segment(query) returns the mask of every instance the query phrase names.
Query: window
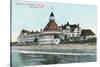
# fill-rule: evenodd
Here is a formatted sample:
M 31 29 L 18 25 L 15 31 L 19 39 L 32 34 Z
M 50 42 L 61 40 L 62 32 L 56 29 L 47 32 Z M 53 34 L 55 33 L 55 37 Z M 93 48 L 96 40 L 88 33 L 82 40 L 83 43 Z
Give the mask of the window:
M 74 37 L 74 34 L 72 34 L 72 37 Z
M 54 38 L 59 38 L 59 35 L 56 35 L 55 33 Z

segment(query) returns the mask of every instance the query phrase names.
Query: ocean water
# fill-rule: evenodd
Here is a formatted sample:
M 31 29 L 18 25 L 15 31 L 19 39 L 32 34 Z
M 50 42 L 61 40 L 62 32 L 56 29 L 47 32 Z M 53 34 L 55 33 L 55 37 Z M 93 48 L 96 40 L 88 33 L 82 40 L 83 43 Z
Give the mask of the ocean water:
M 27 66 L 25 67 L 29 66 L 40 65 L 55 64 L 62 64 L 73 63 L 88 62 L 95 62 L 96 60 L 96 53 L 95 52 L 91 53 L 87 52 L 86 54 L 86 52 L 84 53 L 80 52 L 76 53 L 78 51 L 77 49 L 75 53 L 75 49 L 74 52 L 73 54 L 73 52 L 67 53 L 63 52 L 65 53 L 42 53 L 44 54 L 40 53 L 42 52 L 38 53 L 32 51 L 28 51 L 22 50 L 24 51 L 20 50 L 21 51 L 17 50 L 12 50 L 11 65 L 13 67 L 22 67 Z

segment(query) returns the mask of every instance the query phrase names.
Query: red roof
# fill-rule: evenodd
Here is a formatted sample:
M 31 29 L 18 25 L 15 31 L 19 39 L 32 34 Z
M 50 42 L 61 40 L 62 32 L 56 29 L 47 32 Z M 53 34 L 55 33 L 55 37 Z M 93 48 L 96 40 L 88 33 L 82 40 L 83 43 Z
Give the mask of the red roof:
M 50 20 L 46 26 L 43 31 L 58 31 L 58 26 L 54 20 Z

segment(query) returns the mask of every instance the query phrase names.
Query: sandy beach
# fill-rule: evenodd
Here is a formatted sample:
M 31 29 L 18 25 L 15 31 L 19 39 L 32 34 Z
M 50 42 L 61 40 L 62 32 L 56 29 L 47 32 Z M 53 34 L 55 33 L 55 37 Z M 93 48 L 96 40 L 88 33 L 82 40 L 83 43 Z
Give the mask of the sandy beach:
M 25 46 L 12 46 L 12 49 L 23 50 L 29 50 L 42 51 L 42 50 L 45 51 L 49 50 L 50 51 L 55 51 L 55 49 L 58 53 L 60 49 L 61 50 L 81 50 L 87 52 L 96 52 L 96 45 L 82 44 L 61 44 L 57 45 L 39 45 Z

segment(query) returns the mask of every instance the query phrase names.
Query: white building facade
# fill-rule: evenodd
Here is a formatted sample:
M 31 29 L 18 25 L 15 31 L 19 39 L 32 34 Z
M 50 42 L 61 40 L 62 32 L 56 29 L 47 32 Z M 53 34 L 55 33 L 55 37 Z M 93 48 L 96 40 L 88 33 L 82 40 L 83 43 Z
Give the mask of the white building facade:
M 24 44 L 29 43 L 33 43 L 36 38 L 40 39 L 39 38 L 39 34 L 41 33 L 37 32 L 30 32 L 26 30 L 22 30 L 20 33 L 20 34 L 17 39 L 18 44 Z
M 66 39 L 64 38 L 71 40 L 71 38 L 79 38 L 81 34 L 81 26 L 80 28 L 79 24 L 74 24 L 72 25 L 68 23 L 70 22 L 67 22 L 67 24 L 60 26 L 60 30 L 62 33 L 62 39 Z

